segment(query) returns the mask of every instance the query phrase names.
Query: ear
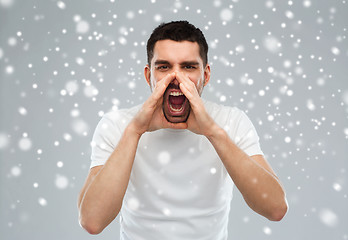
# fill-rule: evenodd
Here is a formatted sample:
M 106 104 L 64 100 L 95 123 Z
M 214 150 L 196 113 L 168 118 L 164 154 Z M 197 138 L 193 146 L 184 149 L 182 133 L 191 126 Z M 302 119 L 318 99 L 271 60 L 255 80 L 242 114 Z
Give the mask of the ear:
M 204 72 L 204 85 L 205 87 L 208 83 L 210 79 L 210 72 L 211 74 L 210 67 L 210 66 L 207 62 Z
M 150 81 L 151 77 L 151 70 L 148 64 L 147 64 L 144 69 L 144 75 L 147 82 L 151 89 L 151 79 Z

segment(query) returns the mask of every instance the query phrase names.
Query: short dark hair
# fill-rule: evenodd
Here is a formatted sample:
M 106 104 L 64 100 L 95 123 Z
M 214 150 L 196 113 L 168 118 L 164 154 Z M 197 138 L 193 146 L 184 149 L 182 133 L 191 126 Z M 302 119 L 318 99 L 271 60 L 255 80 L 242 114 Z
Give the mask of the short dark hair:
M 155 42 L 162 40 L 167 40 L 167 39 L 179 42 L 184 41 L 197 42 L 199 46 L 199 52 L 201 57 L 203 61 L 203 65 L 206 66 L 208 59 L 207 55 L 208 51 L 208 45 L 204 36 L 201 30 L 188 22 L 189 21 L 172 21 L 172 22 L 160 24 L 157 28 L 154 29 L 150 37 L 147 42 L 147 59 L 149 66 L 153 57 Z

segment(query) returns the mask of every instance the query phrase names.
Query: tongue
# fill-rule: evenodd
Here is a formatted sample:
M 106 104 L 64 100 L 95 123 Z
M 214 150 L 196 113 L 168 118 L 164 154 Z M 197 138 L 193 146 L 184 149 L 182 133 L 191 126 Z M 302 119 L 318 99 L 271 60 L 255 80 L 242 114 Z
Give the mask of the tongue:
M 173 105 L 181 105 L 183 104 L 185 100 L 185 96 L 184 95 L 176 96 L 171 96 L 170 94 L 169 98 L 169 102 Z

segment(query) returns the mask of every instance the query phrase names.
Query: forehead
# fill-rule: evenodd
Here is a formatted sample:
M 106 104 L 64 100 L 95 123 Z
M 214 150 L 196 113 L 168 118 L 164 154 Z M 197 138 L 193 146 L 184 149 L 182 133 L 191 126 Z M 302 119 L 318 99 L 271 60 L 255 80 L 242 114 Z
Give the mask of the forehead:
M 152 61 L 155 61 L 159 59 L 164 60 L 168 60 L 166 61 L 173 62 L 194 61 L 203 62 L 200 56 L 199 50 L 199 46 L 197 42 L 184 41 L 176 42 L 178 41 L 168 40 L 161 40 L 156 42 L 154 49 L 154 53 Z

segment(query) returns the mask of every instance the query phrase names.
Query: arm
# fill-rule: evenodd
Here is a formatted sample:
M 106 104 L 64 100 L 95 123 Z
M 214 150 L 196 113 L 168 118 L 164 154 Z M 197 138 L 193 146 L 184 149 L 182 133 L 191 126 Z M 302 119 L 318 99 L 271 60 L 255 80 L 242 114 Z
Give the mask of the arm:
M 256 212 L 273 221 L 280 221 L 286 212 L 288 207 L 285 196 L 284 190 L 275 174 L 267 162 L 261 155 L 249 156 L 244 152 L 231 140 L 226 132 L 216 124 L 206 111 L 202 101 L 193 82 L 181 73 L 177 73 L 177 78 L 180 83 L 180 88 L 190 102 L 192 110 L 187 121 L 188 129 L 192 132 L 206 136 L 212 144 L 224 165 L 227 171 L 244 198 L 247 204 Z
M 232 141 L 224 130 L 217 126 L 213 126 L 214 130 L 211 135 L 207 136 L 210 142 L 211 142 L 223 163 L 226 169 L 248 205 L 251 209 L 272 221 L 280 221 L 286 213 L 288 206 L 286 201 L 284 189 L 283 189 L 279 180 L 262 155 L 255 155 L 250 157 L 244 152 Z
M 84 186 L 81 191 L 78 201 L 79 215 L 79 220 L 82 227 L 92 234 L 98 234 L 109 224 L 115 219 L 121 209 L 122 203 L 128 184 L 139 140 L 142 134 L 147 131 L 153 131 L 162 128 L 170 127 L 173 128 L 184 128 L 188 127 L 185 123 L 173 124 L 166 121 L 161 108 L 163 100 L 163 92 L 176 75 L 169 74 L 158 82 L 152 94 L 129 124 L 124 131 L 122 136 L 113 152 L 108 159 L 104 166 L 95 167 L 91 169 Z
M 116 218 L 121 208 L 124 195 L 127 188 L 134 159 L 137 146 L 140 136 L 132 131 L 129 126 L 124 132 L 116 148 L 107 161 L 104 166 L 100 166 L 92 168 L 85 185 L 87 185 L 81 192 L 78 205 L 79 209 L 79 220 L 82 227 L 92 234 L 98 234 L 109 224 Z

